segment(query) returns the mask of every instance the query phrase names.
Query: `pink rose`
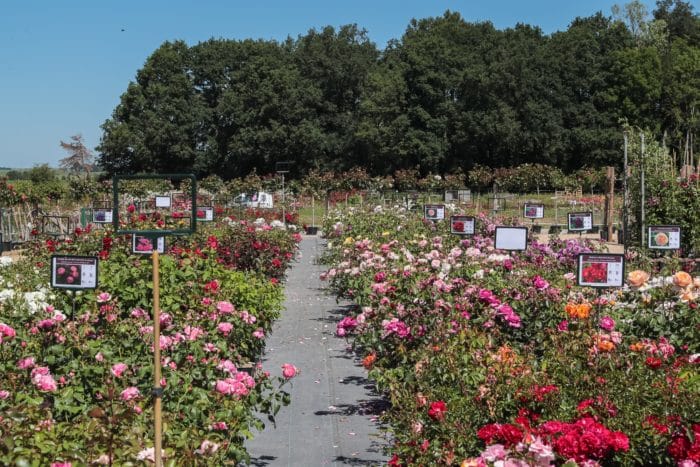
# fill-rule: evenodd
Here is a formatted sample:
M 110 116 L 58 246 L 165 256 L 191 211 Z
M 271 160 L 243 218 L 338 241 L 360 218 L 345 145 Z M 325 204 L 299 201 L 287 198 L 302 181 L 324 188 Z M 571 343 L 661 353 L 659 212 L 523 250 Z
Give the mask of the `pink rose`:
M 101 292 L 103 293 L 98 294 L 96 299 L 97 303 L 105 303 L 110 301 L 112 297 L 111 296 L 110 294 L 106 292 Z
M 120 397 L 125 401 L 129 401 L 134 399 L 140 396 L 140 392 L 139 392 L 138 388 L 132 386 L 127 388 L 121 392 Z
M 2 342 L 3 338 L 4 337 L 9 338 L 13 338 L 17 335 L 14 329 L 8 325 L 4 324 L 5 323 L 0 323 L 0 343 Z
M 217 309 L 220 313 L 225 314 L 229 314 L 233 312 L 234 310 L 234 305 L 231 303 L 227 301 L 219 301 L 216 306 Z
M 264 331 L 262 328 L 259 328 L 251 334 L 258 339 L 263 339 L 265 336 Z
M 615 326 L 615 322 L 612 318 L 608 316 L 605 316 L 601 318 L 599 322 L 599 326 L 603 329 L 607 331 L 611 331 L 613 330 Z
M 212 425 L 212 430 L 219 431 L 224 431 L 228 429 L 226 422 L 214 422 Z
M 52 392 L 56 391 L 57 387 L 57 383 L 50 374 L 45 375 L 40 375 L 33 379 L 34 383 L 40 391 L 45 392 Z
M 0 390 L 0 400 L 4 400 L 9 398 L 10 394 L 10 392 L 6 390 Z
M 290 379 L 296 376 L 298 372 L 298 370 L 295 366 L 291 364 L 286 363 L 282 365 L 282 373 L 284 378 L 289 379 Z
M 217 327 L 218 331 L 222 333 L 225 337 L 226 336 L 232 331 L 233 327 L 234 326 L 230 323 L 226 322 L 221 322 Z
M 102 353 L 100 352 L 97 353 L 95 357 L 95 360 L 99 362 L 103 362 L 104 361 L 104 357 Z
M 122 363 L 118 363 L 114 365 L 113 365 L 111 369 L 111 373 L 117 378 L 121 378 L 123 373 L 128 367 L 126 364 Z
M 17 365 L 19 369 L 29 369 L 34 367 L 35 365 L 35 361 L 34 357 L 27 357 L 25 358 L 20 360 Z

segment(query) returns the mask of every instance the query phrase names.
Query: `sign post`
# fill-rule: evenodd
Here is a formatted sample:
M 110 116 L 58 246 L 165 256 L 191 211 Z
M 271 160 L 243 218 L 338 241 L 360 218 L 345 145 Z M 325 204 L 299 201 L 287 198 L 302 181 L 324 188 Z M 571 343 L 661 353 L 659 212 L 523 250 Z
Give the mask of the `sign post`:
M 158 238 L 168 235 L 185 235 L 195 232 L 197 220 L 196 177 L 191 174 L 163 174 L 161 175 L 115 175 L 113 179 L 113 205 L 112 218 L 115 234 L 131 234 L 150 238 L 154 247 L 152 254 L 153 282 L 153 319 L 154 353 L 153 362 L 154 366 L 152 394 L 154 401 L 154 458 L 156 467 L 163 467 L 162 452 L 162 403 L 163 389 L 161 385 L 162 374 L 161 367 L 160 336 L 160 307 Z M 185 208 L 188 201 L 190 205 L 189 227 L 184 227 L 181 222 L 185 220 L 181 211 L 171 213 L 173 225 L 165 224 L 158 228 L 150 226 L 145 229 L 132 229 L 123 227 L 119 217 L 119 180 L 140 180 L 150 179 L 191 180 L 190 199 L 182 201 Z M 158 196 L 154 202 L 155 208 L 172 208 L 172 199 L 169 203 L 164 196 Z

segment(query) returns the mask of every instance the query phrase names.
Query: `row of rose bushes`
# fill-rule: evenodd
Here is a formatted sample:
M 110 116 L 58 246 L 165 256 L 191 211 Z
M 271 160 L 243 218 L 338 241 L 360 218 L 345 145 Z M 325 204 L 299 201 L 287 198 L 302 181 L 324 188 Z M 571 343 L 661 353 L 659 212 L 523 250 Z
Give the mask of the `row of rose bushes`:
M 131 238 L 90 226 L 61 241 L 37 235 L 21 260 L 0 269 L 0 410 L 0 465 L 92 465 L 101 464 L 136 465 L 153 458 L 153 406 L 151 392 L 153 374 L 152 263 L 149 256 L 131 254 Z M 161 333 L 160 342 L 163 370 L 164 452 L 168 465 L 232 465 L 248 458 L 242 442 L 263 425 L 259 415 L 272 417 L 289 398 L 281 385 L 297 371 L 291 364 L 281 369 L 263 368 L 258 362 L 273 321 L 280 314 L 283 292 L 279 279 L 294 255 L 299 236 L 261 222 L 224 220 L 200 229 L 194 235 L 173 240 L 166 254 L 160 255 Z M 74 293 L 49 289 L 49 262 L 52 254 L 93 255 L 100 257 L 98 289 Z
M 494 223 L 484 217 L 477 218 L 478 232 L 472 237 L 451 236 L 446 223 L 428 223 L 403 212 L 372 212 L 355 212 L 328 219 L 324 229 L 329 240 L 325 259 L 330 268 L 323 276 L 337 296 L 352 300 L 357 307 L 337 325 L 337 335 L 352 339 L 365 367 L 392 405 L 384 417 L 393 439 L 390 465 L 679 465 L 690 466 L 700 462 L 700 320 L 697 309 L 700 281 L 673 262 L 651 273 L 634 269 L 634 260 L 628 264 L 629 282 L 620 290 L 595 291 L 575 285 L 576 258 L 579 253 L 601 251 L 601 242 L 553 239 L 548 244 L 531 240 L 526 252 L 495 251 L 493 244 Z

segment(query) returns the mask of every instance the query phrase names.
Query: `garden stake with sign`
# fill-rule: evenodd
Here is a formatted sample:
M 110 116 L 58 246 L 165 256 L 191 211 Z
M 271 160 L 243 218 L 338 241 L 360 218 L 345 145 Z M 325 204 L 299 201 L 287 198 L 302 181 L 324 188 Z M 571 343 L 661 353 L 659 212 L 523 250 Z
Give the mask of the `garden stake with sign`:
M 164 174 L 160 175 L 115 175 L 113 179 L 113 212 L 112 216 L 115 234 L 127 234 L 144 236 L 152 239 L 152 244 L 155 248 L 152 252 L 153 282 L 153 321 L 154 349 L 154 369 L 152 394 L 154 399 L 154 461 L 156 467 L 162 467 L 162 397 L 164 392 L 161 383 L 160 323 L 159 268 L 158 237 L 164 237 L 168 235 L 187 235 L 195 232 L 197 220 L 196 177 L 191 174 Z M 190 223 L 189 228 L 183 228 L 179 222 L 175 226 L 155 229 L 122 229 L 119 222 L 119 180 L 145 180 L 143 179 L 191 180 L 190 191 Z M 184 213 L 180 212 L 179 220 L 184 220 Z

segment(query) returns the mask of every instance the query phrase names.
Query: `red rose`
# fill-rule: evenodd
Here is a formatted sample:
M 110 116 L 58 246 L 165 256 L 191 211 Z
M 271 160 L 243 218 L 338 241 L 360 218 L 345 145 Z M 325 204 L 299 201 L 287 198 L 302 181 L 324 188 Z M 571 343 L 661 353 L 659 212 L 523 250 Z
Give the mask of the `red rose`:
M 444 401 L 431 402 L 428 414 L 432 419 L 440 421 L 444 419 L 447 409 L 446 405 Z

